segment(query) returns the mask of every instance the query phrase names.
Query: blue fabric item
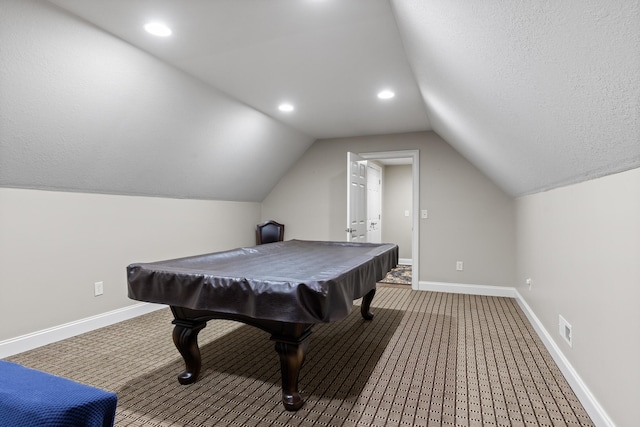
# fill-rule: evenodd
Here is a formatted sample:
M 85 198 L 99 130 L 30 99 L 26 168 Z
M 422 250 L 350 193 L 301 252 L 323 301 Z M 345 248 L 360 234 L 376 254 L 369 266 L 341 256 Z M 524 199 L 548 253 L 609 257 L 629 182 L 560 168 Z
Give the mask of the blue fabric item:
M 117 394 L 106 391 L 43 372 L 26 368 L 17 364 L 0 360 L 0 427 L 110 427 L 114 424 L 115 414 L 117 403 Z

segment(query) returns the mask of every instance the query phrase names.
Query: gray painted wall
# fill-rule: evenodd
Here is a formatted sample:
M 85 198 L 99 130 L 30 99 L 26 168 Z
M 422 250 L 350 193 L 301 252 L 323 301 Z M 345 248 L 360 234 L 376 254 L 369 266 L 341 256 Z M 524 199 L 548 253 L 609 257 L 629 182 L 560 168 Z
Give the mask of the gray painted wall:
M 259 203 L 175 199 L 0 188 L 0 341 L 122 308 L 137 303 L 127 298 L 126 265 L 135 262 L 148 262 L 222 250 L 255 244 L 255 225 L 259 220 Z M 94 282 L 104 281 L 104 295 L 94 297 Z M 25 315 L 26 308 L 32 315 Z
M 346 153 L 406 150 L 418 149 L 420 153 L 420 208 L 429 210 L 429 219 L 420 221 L 420 280 L 427 281 L 507 286 L 513 286 L 515 278 L 515 202 L 432 131 L 403 134 L 321 140 L 315 142 L 299 161 L 279 182 L 262 204 L 262 219 L 275 219 L 286 224 L 286 238 L 330 240 L 346 240 Z M 465 271 L 455 271 L 456 260 L 465 261 Z
M 639 169 L 517 199 L 518 289 L 574 368 L 617 426 L 638 426 L 637 404 L 640 400 L 640 367 L 640 311 L 637 306 L 640 298 L 640 175 Z M 560 314 L 572 325 L 573 343 L 571 347 L 559 336 L 558 319 Z M 525 284 L 526 277 L 533 279 L 531 292 Z
M 254 228 L 259 219 L 259 203 L 313 140 L 236 101 L 131 46 L 63 12 L 45 1 L 3 1 L 0 21 L 0 251 L 0 341 L 134 304 L 127 298 L 125 268 L 130 262 L 168 258 L 255 244 Z M 93 284 L 103 280 L 105 295 L 93 297 Z M 19 309 L 25 303 L 39 315 L 26 319 Z M 149 195 L 158 197 L 129 197 L 122 194 Z M 251 201 L 240 203 L 219 200 Z
M 412 165 L 390 165 L 383 168 L 383 186 L 382 193 L 383 197 L 382 210 L 383 227 L 382 230 L 382 242 L 393 242 L 399 245 L 399 257 L 402 259 L 412 259 L 412 224 L 413 220 L 412 197 Z M 404 216 L 407 209 L 409 212 L 409 216 Z

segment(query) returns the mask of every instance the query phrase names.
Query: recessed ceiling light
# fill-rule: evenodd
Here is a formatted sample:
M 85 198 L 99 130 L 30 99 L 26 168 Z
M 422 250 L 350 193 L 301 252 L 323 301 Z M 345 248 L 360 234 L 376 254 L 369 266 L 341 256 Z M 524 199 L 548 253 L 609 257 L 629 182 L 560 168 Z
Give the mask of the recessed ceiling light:
M 388 90 L 384 90 L 380 92 L 377 95 L 379 99 L 390 99 L 394 97 L 395 95 L 396 94 L 392 91 Z
M 164 24 L 159 22 L 149 22 L 144 27 L 146 31 L 153 35 L 162 37 L 166 37 L 172 34 L 172 30 Z
M 279 110 L 285 112 L 290 112 L 294 110 L 294 106 L 290 104 L 286 103 L 284 103 L 279 105 Z

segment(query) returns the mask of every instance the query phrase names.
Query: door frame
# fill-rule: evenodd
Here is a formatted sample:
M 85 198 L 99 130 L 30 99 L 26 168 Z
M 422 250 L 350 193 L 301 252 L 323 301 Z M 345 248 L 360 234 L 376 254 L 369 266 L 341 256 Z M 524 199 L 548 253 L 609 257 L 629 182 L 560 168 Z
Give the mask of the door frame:
M 367 202 L 367 242 L 372 242 L 370 232 L 370 221 L 369 214 L 371 203 L 371 197 L 372 182 L 370 178 L 372 177 L 371 172 L 374 172 L 370 169 L 377 171 L 379 178 L 378 183 L 373 185 L 378 188 L 378 198 L 377 209 L 379 216 L 376 222 L 378 226 L 378 230 L 376 232 L 380 233 L 380 239 L 377 240 L 377 244 L 381 242 L 382 225 L 381 217 L 382 211 L 382 178 L 383 180 L 382 171 L 382 167 L 376 162 L 372 161 L 367 163 Z
M 420 191 L 420 179 L 419 150 L 404 150 L 394 151 L 376 152 L 356 153 L 361 157 L 367 160 L 389 159 L 402 158 L 410 158 L 412 161 L 412 286 L 413 290 L 419 290 L 420 248 L 419 240 L 420 232 L 420 201 L 419 197 Z

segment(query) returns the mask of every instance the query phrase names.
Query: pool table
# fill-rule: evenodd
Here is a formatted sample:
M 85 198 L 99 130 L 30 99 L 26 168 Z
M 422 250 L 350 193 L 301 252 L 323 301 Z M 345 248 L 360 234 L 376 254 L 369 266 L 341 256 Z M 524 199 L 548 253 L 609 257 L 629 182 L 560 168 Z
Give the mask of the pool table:
M 174 318 L 173 340 L 187 367 L 177 378 L 182 385 L 197 381 L 201 366 L 201 357 L 196 335 L 213 319 L 229 319 L 257 327 L 270 333 L 280 359 L 282 382 L 282 401 L 286 410 L 295 411 L 303 405 L 304 401 L 298 390 L 298 377 L 304 361 L 312 326 L 317 323 L 339 321 L 350 314 L 355 299 L 362 298 L 361 313 L 364 319 L 372 320 L 370 306 L 375 294 L 376 285 L 398 262 L 398 247 L 394 244 L 382 244 L 291 240 L 226 251 L 158 262 L 130 264 L 127 268 L 129 298 L 136 300 L 170 305 Z

